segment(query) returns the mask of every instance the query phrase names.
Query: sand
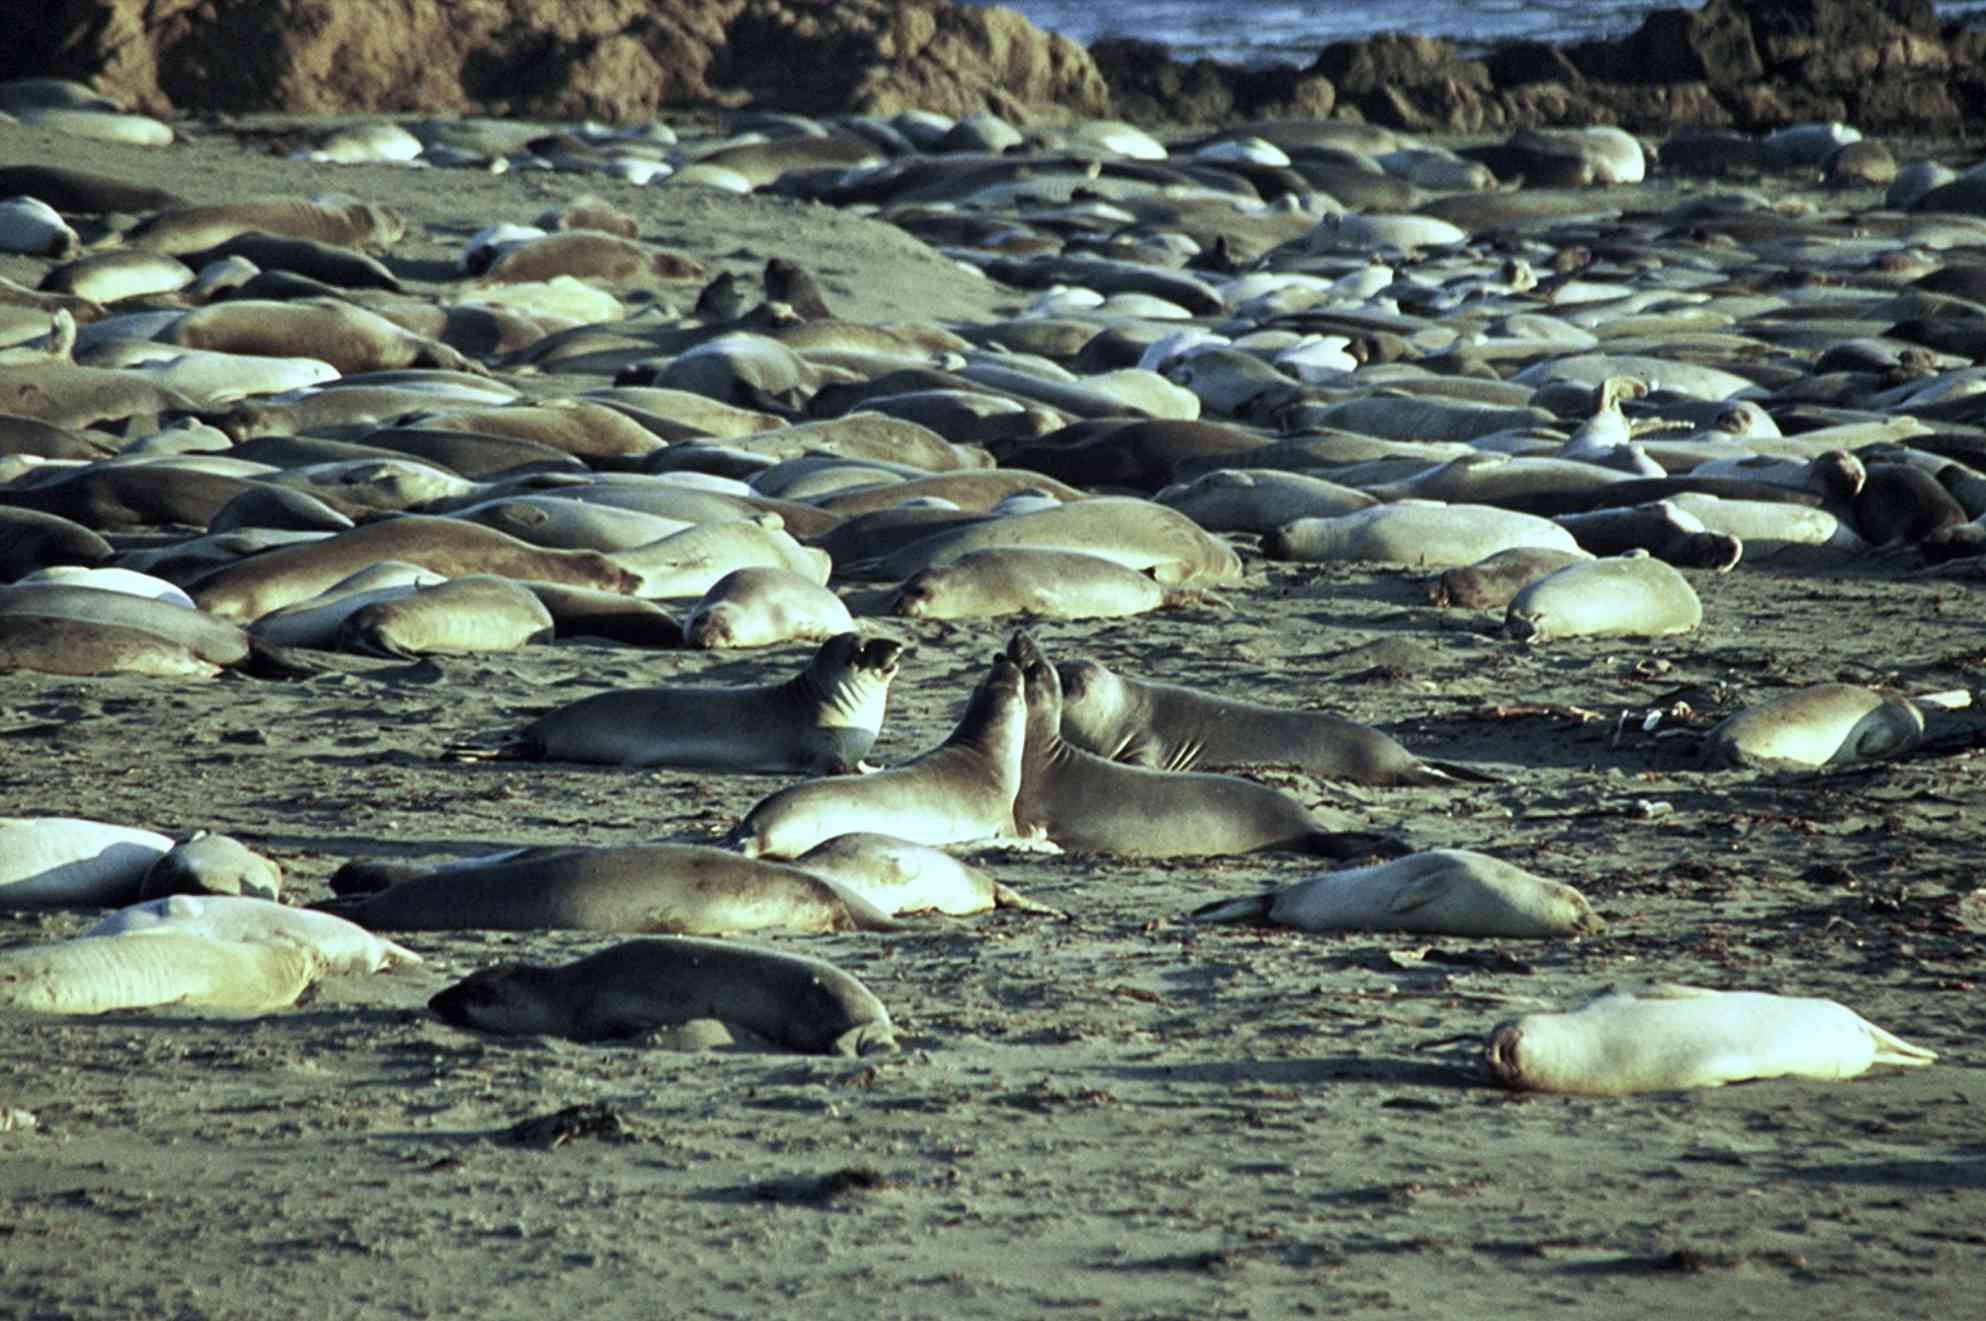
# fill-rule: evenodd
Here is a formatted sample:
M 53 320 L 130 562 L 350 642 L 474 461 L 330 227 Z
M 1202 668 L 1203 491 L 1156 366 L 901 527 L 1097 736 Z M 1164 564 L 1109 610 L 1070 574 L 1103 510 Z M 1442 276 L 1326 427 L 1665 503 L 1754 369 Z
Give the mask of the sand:
M 1963 924 L 1986 825 L 1986 715 L 1936 715 L 1926 755 L 1841 774 L 1698 770 L 1685 731 L 1797 684 L 1845 679 L 1921 692 L 1986 686 L 1986 610 L 1980 582 L 1916 576 L 1896 558 L 1823 573 L 1693 573 L 1705 625 L 1680 639 L 1519 644 L 1498 637 L 1494 614 L 1428 607 L 1407 569 L 1251 564 L 1232 606 L 1036 629 L 1051 655 L 1090 655 L 1130 674 L 1336 712 L 1380 726 L 1423 755 L 1478 764 L 1504 781 L 1457 790 L 1359 788 L 1263 773 L 1357 828 L 1491 852 L 1585 891 L 1611 928 L 1574 943 L 1324 935 L 1183 923 L 1190 907 L 1317 874 L 1317 861 L 1283 855 L 1158 862 L 991 852 L 990 869 L 1071 921 L 1006 911 L 905 933 L 753 938 L 833 960 L 882 996 L 905 1051 L 857 1060 L 477 1037 L 429 1017 L 425 998 L 473 969 L 502 960 L 564 961 L 613 942 L 575 933 L 409 935 L 423 967 L 326 983 L 312 1004 L 249 1022 L 169 1010 L 0 1023 L 0 1112 L 34 1116 L 0 1140 L 0 1313 L 23 1318 L 344 1316 L 1038 1317 L 1521 1316 L 1966 1315 L 1986 1292 L 1986 1021 L 1979 931 Z M 809 647 L 717 656 L 570 643 L 496 657 L 403 663 L 324 654 L 325 674 L 293 682 L 0 676 L 0 810 L 232 833 L 283 863 L 293 901 L 325 897 L 330 873 L 353 857 L 460 858 L 514 844 L 715 838 L 782 779 L 447 760 L 443 751 L 597 690 L 673 679 L 755 683 L 790 675 Z M 528 219 L 552 199 L 603 190 L 641 218 L 644 236 L 746 274 L 776 251 L 803 255 L 850 316 L 986 318 L 1024 303 L 877 222 L 806 204 L 639 190 L 591 179 L 302 165 L 213 141 L 149 153 L 2 129 L 0 159 L 62 159 L 179 188 L 194 199 L 333 187 L 405 209 L 420 222 L 395 262 L 417 273 L 490 218 Z M 1648 979 L 1832 997 L 1942 1057 L 1934 1067 L 1830 1085 L 1785 1081 L 1606 1101 L 1513 1095 L 1486 1084 L 1479 1042 L 1501 1020 Z M 1006 626 L 872 623 L 914 644 L 872 761 L 897 764 L 941 739 Z M 80 932 L 97 913 L 0 913 L 0 945 Z M 1642 733 L 1641 716 L 1681 700 L 1695 715 Z M 520 1140 L 517 1125 L 578 1108 Z

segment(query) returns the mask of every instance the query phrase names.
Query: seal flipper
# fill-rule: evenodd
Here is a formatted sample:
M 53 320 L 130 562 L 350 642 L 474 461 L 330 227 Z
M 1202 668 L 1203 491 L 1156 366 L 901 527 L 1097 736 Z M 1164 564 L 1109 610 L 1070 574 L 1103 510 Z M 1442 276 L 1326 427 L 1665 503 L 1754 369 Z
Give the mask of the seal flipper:
M 996 881 L 993 885 L 993 894 L 996 909 L 1005 908 L 1051 916 L 1066 921 L 1071 920 L 1068 913 L 1033 900 Z
M 301 650 L 267 641 L 251 633 L 249 637 L 249 656 L 239 669 L 243 672 L 257 678 L 272 679 L 292 679 L 324 674 L 326 667 L 307 657 Z
M 1267 923 L 1275 896 L 1274 891 L 1261 894 L 1213 901 L 1190 911 L 1186 916 L 1189 921 L 1221 923 Z
M 1358 831 L 1332 832 L 1319 830 L 1312 832 L 1299 843 L 1305 852 L 1341 860 L 1357 860 L 1375 856 L 1388 859 L 1405 856 L 1415 850 L 1396 837 L 1379 833 Z
M 872 1021 L 854 1027 L 836 1037 L 825 1053 L 858 1057 L 874 1054 L 896 1053 L 900 1048 L 894 1037 L 892 1024 Z
M 1420 766 L 1437 774 L 1429 779 L 1412 781 L 1414 783 L 1434 786 L 1451 785 L 1457 781 L 1474 784 L 1498 784 L 1506 782 L 1504 778 L 1461 763 L 1439 760 L 1421 759 Z

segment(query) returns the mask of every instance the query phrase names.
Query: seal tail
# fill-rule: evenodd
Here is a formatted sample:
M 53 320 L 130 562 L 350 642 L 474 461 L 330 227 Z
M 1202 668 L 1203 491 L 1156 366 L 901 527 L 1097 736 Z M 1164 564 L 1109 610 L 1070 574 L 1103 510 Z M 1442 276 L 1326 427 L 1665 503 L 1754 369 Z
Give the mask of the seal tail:
M 1416 783 L 1433 786 L 1452 785 L 1458 782 L 1476 784 L 1498 784 L 1506 782 L 1504 778 L 1461 763 L 1439 760 L 1422 759 L 1419 766 L 1435 774 Z
M 440 752 L 443 760 L 461 762 L 542 760 L 542 750 L 529 739 L 515 739 L 498 745 L 460 743 L 444 745 Z
M 345 863 L 333 874 L 328 883 L 334 895 L 343 898 L 356 898 L 382 892 L 402 882 L 425 875 L 433 869 L 422 865 L 359 859 Z
M 1214 901 L 1190 911 L 1186 916 L 1188 921 L 1216 923 L 1266 923 L 1269 919 L 1275 892 L 1265 892 L 1260 894 Z
M 1935 1051 L 1911 1043 L 1865 1020 L 1865 1024 L 1875 1044 L 1875 1053 L 1872 1063 L 1904 1067 L 1925 1067 L 1939 1058 Z
M 266 641 L 250 632 L 249 636 L 249 656 L 242 667 L 242 671 L 260 679 L 291 679 L 308 677 L 324 673 L 326 667 L 302 654 L 299 649 Z
M 1029 898 L 996 881 L 993 886 L 993 895 L 996 908 L 1009 908 L 1025 912 L 1050 916 L 1066 921 L 1071 919 L 1067 913 Z
M 1402 857 L 1414 851 L 1411 847 L 1396 837 L 1376 832 L 1350 831 L 1342 832 L 1312 831 L 1302 842 L 1303 849 L 1309 853 L 1344 861 L 1362 860 L 1374 856 L 1388 859 Z

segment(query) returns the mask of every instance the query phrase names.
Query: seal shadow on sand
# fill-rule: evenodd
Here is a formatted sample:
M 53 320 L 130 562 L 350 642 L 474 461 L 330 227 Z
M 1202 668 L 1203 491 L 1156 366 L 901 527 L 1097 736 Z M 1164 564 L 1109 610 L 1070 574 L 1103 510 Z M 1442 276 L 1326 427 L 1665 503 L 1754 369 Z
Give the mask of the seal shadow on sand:
M 1264 1059 L 1245 1056 L 1218 1063 L 1169 1065 L 1125 1065 L 1105 1068 L 1107 1074 L 1124 1082 L 1150 1085 L 1201 1084 L 1231 1088 L 1240 1084 L 1279 1089 L 1295 1089 L 1331 1083 L 1374 1083 L 1389 1086 L 1433 1087 L 1448 1091 L 1477 1091 L 1493 1088 L 1485 1074 L 1473 1068 L 1441 1060 L 1355 1055 L 1323 1055 L 1302 1059 Z

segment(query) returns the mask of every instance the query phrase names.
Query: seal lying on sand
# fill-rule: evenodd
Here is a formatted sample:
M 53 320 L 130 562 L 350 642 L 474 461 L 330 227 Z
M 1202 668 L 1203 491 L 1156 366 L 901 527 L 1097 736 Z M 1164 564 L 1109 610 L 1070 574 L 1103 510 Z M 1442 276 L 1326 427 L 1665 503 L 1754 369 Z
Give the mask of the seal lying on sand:
M 1642 552 L 1569 565 L 1525 586 L 1506 606 L 1505 633 L 1514 640 L 1536 642 L 1583 636 L 1660 636 L 1693 631 L 1702 621 L 1702 605 L 1690 583 L 1673 567 Z
M 1186 687 L 1127 678 L 1087 659 L 1056 663 L 1063 691 L 1061 733 L 1071 744 L 1110 760 L 1167 771 L 1291 762 L 1311 774 L 1375 785 L 1456 785 L 1462 782 L 1494 782 L 1494 777 L 1457 764 L 1424 762 L 1386 734 L 1349 720 L 1320 712 L 1279 708 L 1206 694 Z
M 1379 848 L 1402 853 L 1397 843 L 1367 834 L 1332 832 L 1298 800 L 1269 786 L 1235 776 L 1148 770 L 1107 760 L 1070 743 L 1061 733 L 1063 694 L 1058 672 L 1024 631 L 1011 638 L 1007 653 L 1024 674 L 1027 714 L 1020 789 L 1014 805 L 1015 826 L 1023 835 L 1037 833 L 1069 850 L 1143 856 L 1197 856 L 1274 849 L 1305 851 L 1338 858 L 1361 857 Z
M 855 832 L 828 839 L 796 858 L 793 865 L 820 875 L 841 889 L 858 895 L 885 911 L 898 914 L 933 910 L 949 915 L 966 915 L 1004 908 L 1065 918 L 1065 913 L 1022 896 L 983 871 L 940 849 L 880 834 Z
M 626 766 L 661 766 L 737 772 L 834 774 L 856 770 L 879 734 L 890 684 L 898 672 L 904 649 L 898 642 L 842 633 L 822 644 L 804 670 L 783 683 L 732 688 L 662 686 L 600 693 L 560 708 L 527 725 L 516 742 L 492 753 L 466 751 L 467 756 L 511 756 Z
M 1441 849 L 1422 852 L 1381 864 L 1335 872 L 1268 893 L 1214 902 L 1192 911 L 1191 919 L 1206 922 L 1261 922 L 1308 931 L 1400 931 L 1486 937 L 1543 937 L 1598 933 L 1606 925 L 1576 889 L 1534 875 L 1495 857 L 1467 850 Z
M 175 932 L 154 932 L 44 943 L 0 953 L 0 1006 L 44 1012 L 85 1014 L 175 1004 L 244 1012 L 263 1012 L 292 1005 L 316 982 L 325 965 L 314 951 L 293 943 L 243 942 Z
M 802 1052 L 855 1056 L 896 1051 L 892 1026 L 883 1004 L 855 978 L 823 961 L 720 941 L 665 937 L 625 942 L 559 968 L 512 964 L 481 970 L 430 998 L 429 1007 L 438 1017 L 455 1026 L 502 1034 L 543 1034 L 590 1041 L 635 1038 L 659 1028 L 713 1019 Z
M 228 941 L 296 944 L 314 951 L 331 974 L 374 973 L 389 967 L 422 963 L 420 955 L 328 913 L 287 906 L 267 899 L 227 895 L 176 894 L 120 909 L 84 932 L 83 939 L 168 932 Z
M 775 927 L 802 931 L 897 930 L 901 927 L 869 903 L 799 869 L 701 845 L 657 844 L 624 847 L 527 849 L 418 873 L 376 894 L 343 896 L 313 905 L 374 930 L 588 930 L 633 933 L 713 934 Z
M 1912 702 L 1857 685 L 1834 683 L 1808 686 L 1732 715 L 1709 732 L 1702 746 L 1706 766 L 1772 765 L 1811 768 L 1898 755 L 1917 745 L 1925 730 L 1923 714 Z
M 122 904 L 136 900 L 147 872 L 176 845 L 170 836 L 142 828 L 66 817 L 0 817 L 0 902 L 10 907 L 45 906 L 86 906 Z
M 1529 1015 L 1498 1027 L 1487 1042 L 1487 1065 L 1495 1080 L 1515 1089 L 1601 1095 L 1719 1086 L 1730 1082 L 1791 1076 L 1828 1080 L 1853 1079 L 1877 1063 L 1919 1068 L 1936 1060 L 1936 1052 L 1907 1043 L 1834 1001 L 1750 992 L 1725 992 L 1679 985 L 1656 985 L 1640 991 L 1607 994 L 1572 1012 Z

